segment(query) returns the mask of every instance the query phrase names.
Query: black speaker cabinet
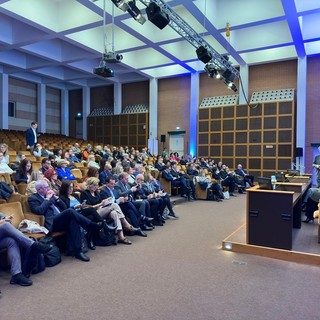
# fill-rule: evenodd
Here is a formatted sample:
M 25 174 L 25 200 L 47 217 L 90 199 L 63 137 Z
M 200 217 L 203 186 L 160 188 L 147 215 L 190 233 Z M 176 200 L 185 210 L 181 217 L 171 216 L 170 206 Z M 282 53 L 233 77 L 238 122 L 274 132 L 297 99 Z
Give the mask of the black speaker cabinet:
M 301 147 L 297 147 L 295 151 L 295 156 L 298 157 L 302 157 L 303 155 L 303 148 Z
M 161 141 L 162 143 L 166 142 L 166 135 L 161 135 Z
M 160 29 L 162 30 L 170 21 L 170 19 L 168 15 L 164 12 L 163 12 L 159 6 L 152 2 L 151 2 L 147 8 L 146 9 L 147 16 L 149 20 L 150 21 Z

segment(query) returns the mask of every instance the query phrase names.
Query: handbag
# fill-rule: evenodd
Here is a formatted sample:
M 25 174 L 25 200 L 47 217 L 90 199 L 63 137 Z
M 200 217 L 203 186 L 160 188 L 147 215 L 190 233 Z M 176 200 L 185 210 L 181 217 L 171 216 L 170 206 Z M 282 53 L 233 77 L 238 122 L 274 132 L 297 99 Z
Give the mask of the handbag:
M 226 192 L 223 192 L 224 199 L 228 199 L 226 200 L 230 199 L 230 196 L 229 191 L 224 191 Z
M 95 236 L 94 241 L 93 241 L 96 246 L 106 246 L 117 245 L 117 239 L 115 233 L 117 232 L 113 229 L 108 229 L 108 228 L 107 224 L 106 227 L 103 228 L 98 231 L 98 232 Z
M 38 240 L 40 242 L 47 245 L 52 245 L 52 248 L 47 253 L 43 254 L 44 258 L 44 262 L 46 267 L 52 267 L 60 263 L 61 261 L 61 254 L 59 248 L 56 244 L 54 239 L 50 236 L 46 236 L 48 235 L 45 236 Z

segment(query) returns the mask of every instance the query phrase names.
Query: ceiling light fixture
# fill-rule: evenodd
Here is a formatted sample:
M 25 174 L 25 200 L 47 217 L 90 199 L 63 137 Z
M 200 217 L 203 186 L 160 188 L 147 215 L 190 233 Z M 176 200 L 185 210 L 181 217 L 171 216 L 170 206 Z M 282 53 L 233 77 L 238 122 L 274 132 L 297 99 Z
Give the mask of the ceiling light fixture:
M 128 5 L 125 1 L 121 0 L 111 0 L 118 8 L 125 12 L 128 10 Z
M 138 8 L 135 3 L 135 1 L 130 1 L 127 3 L 128 7 L 127 12 L 137 21 L 141 24 L 143 25 L 146 21 L 146 20 L 141 13 L 141 12 Z

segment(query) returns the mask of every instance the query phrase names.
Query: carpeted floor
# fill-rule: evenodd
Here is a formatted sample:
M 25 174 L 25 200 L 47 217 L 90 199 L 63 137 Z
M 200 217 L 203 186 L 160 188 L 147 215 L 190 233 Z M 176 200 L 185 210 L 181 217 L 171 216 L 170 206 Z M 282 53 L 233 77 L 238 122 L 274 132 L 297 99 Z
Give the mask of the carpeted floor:
M 320 269 L 314 266 L 297 264 L 255 256 L 234 253 L 221 250 L 221 241 L 245 221 L 245 195 L 240 195 L 220 203 L 204 201 L 187 202 L 176 205 L 175 210 L 180 216 L 180 221 L 169 220 L 164 227 L 158 227 L 145 238 L 135 236 L 130 238 L 133 242 L 132 246 L 119 245 L 114 247 L 100 248 L 89 253 L 91 260 L 88 264 L 65 256 L 61 264 L 32 277 L 34 283 L 32 287 L 23 288 L 9 284 L 10 276 L 8 272 L 0 272 L 0 287 L 2 291 L 0 302 L 0 311 L 1 319 L 32 319 L 41 317 L 46 320 L 57 319 L 83 319 L 176 320 L 180 319 L 205 320 L 233 320 L 319 319 L 319 314 L 316 310 L 320 289 L 316 281 L 320 275 Z

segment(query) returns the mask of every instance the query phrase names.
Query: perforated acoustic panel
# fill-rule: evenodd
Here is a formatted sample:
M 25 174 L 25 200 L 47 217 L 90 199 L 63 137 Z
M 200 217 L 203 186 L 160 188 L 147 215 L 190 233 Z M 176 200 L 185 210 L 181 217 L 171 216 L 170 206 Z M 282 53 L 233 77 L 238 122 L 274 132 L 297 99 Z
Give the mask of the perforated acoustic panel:
M 131 105 L 125 106 L 123 110 L 122 109 L 122 114 L 127 114 L 140 113 L 144 113 L 148 112 L 148 106 L 144 104 L 138 104 L 134 105 Z
M 200 108 L 204 108 L 220 106 L 230 106 L 238 104 L 239 95 L 225 95 L 227 96 L 208 97 L 204 98 L 201 103 L 199 107 Z
M 250 102 L 251 103 L 263 102 L 284 101 L 292 101 L 294 100 L 294 96 L 295 90 L 293 89 L 281 89 L 279 90 L 274 90 L 257 92 L 253 92 Z
M 96 108 L 90 113 L 89 117 L 92 116 L 100 116 L 113 115 L 113 108 L 111 107 L 98 107 Z

